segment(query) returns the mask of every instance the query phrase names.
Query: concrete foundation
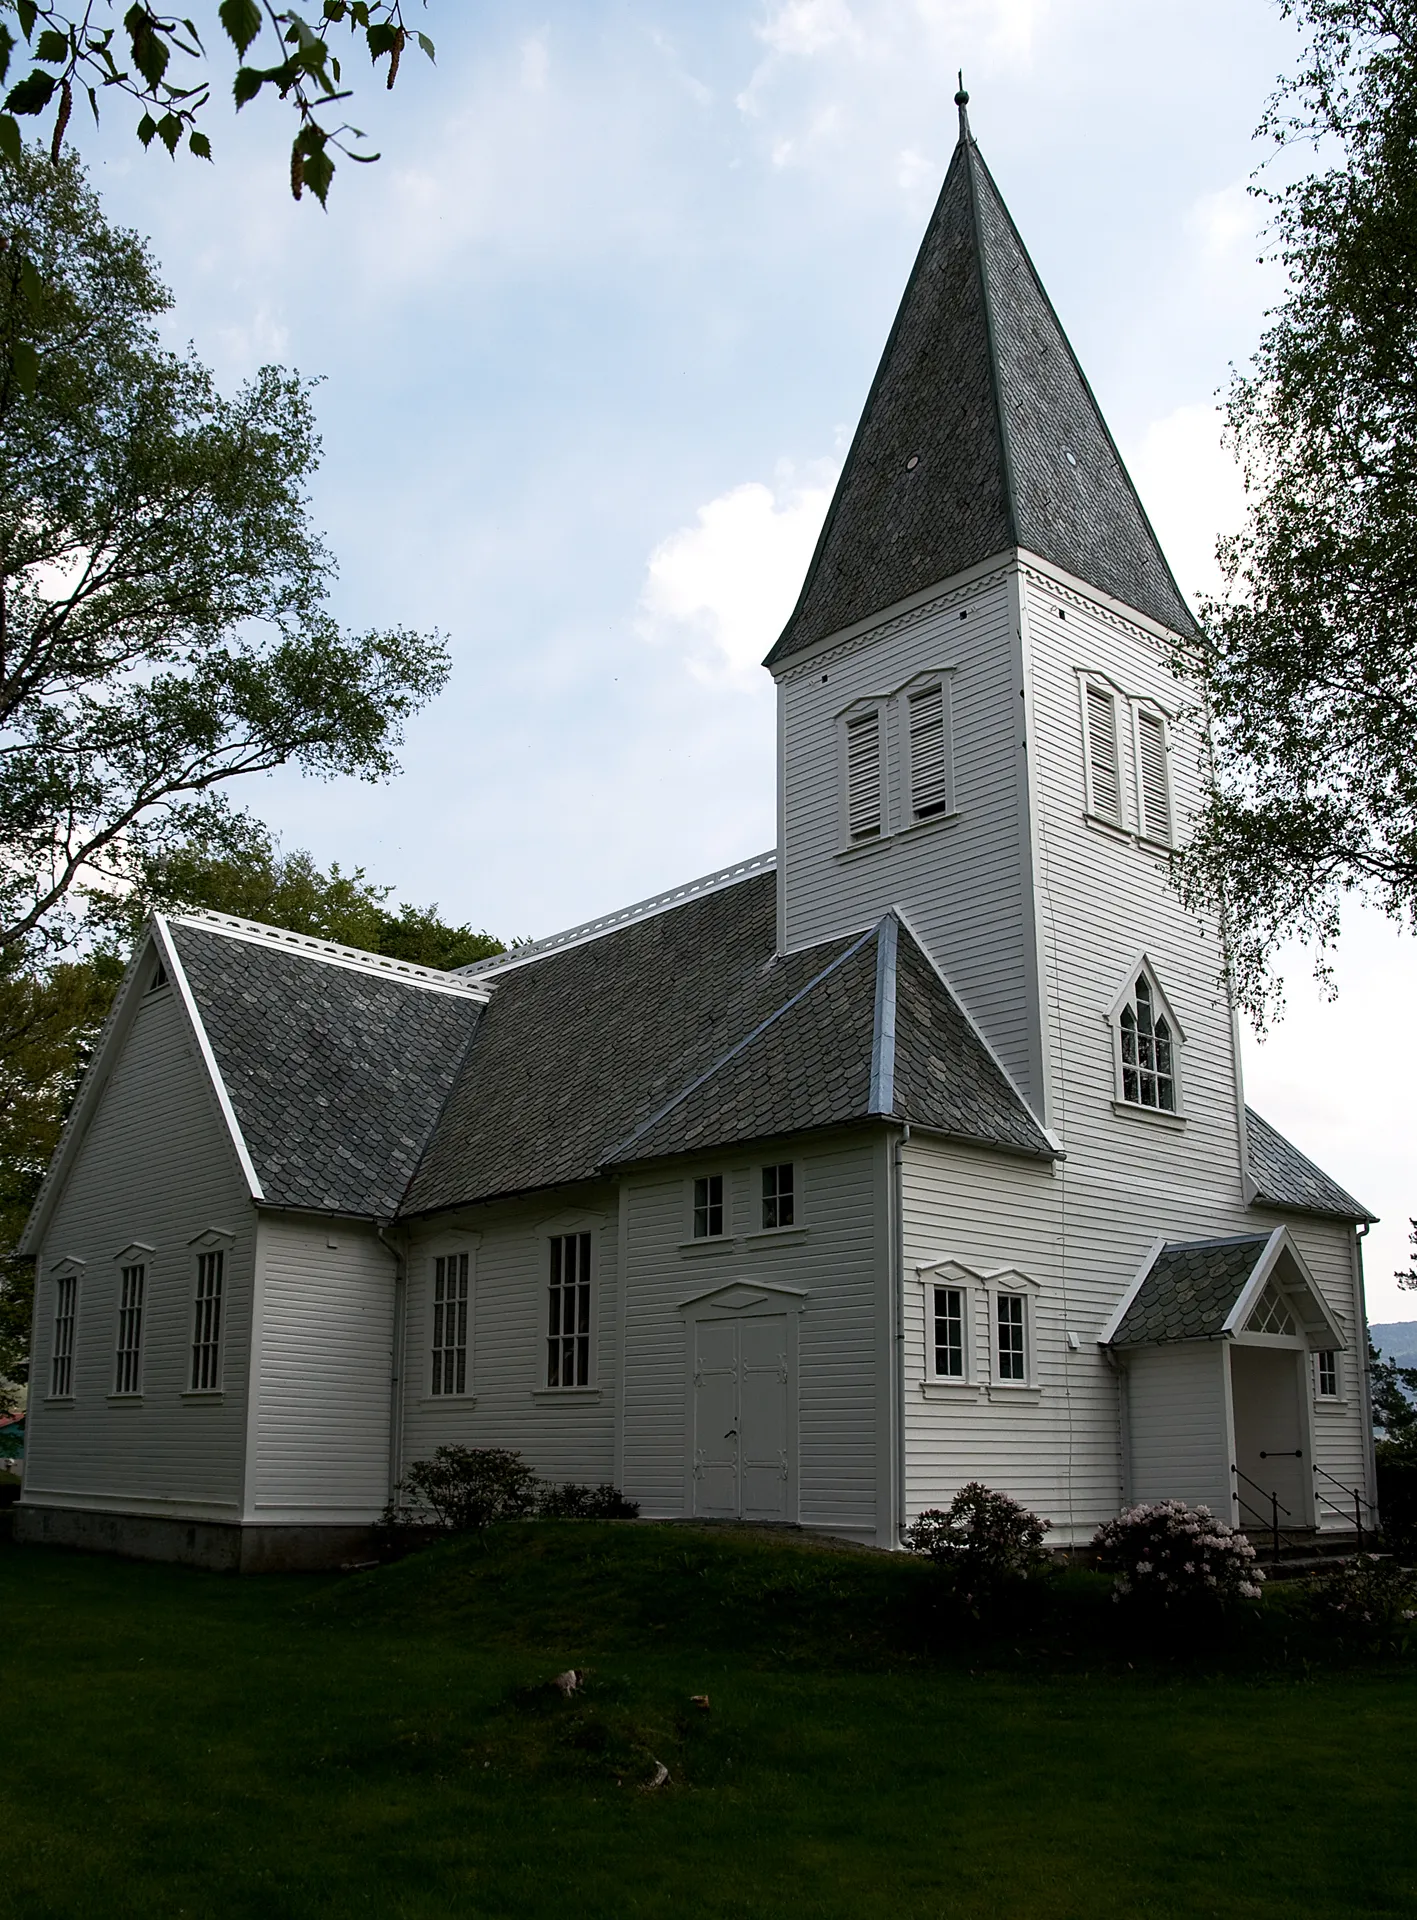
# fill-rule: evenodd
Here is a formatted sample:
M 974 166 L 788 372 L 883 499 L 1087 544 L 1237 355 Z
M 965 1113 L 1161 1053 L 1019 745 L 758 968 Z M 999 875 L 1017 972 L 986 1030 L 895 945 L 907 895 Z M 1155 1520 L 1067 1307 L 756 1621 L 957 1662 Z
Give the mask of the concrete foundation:
M 246 1525 L 148 1515 L 49 1507 L 22 1502 L 12 1510 L 15 1543 L 55 1546 L 200 1567 L 215 1571 L 249 1573 L 316 1571 L 375 1557 L 378 1530 L 372 1525 Z

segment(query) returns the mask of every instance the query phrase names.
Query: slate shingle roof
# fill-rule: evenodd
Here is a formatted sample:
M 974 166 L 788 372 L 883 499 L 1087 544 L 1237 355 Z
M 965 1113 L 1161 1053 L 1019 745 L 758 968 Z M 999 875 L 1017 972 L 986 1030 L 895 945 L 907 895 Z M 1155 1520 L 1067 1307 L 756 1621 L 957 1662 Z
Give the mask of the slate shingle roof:
M 1374 1221 L 1377 1217 L 1367 1210 L 1252 1109 L 1246 1109 L 1249 1174 L 1257 1189 L 1256 1204 L 1359 1221 Z
M 473 1044 L 404 1201 L 403 1213 L 416 1214 L 519 1191 L 594 1178 L 608 1166 L 887 1115 L 1002 1149 L 1050 1157 L 1053 1147 L 908 934 L 900 931 L 893 977 L 896 987 L 895 1096 L 883 1099 L 876 1040 L 881 1013 L 881 941 L 895 942 L 896 923 L 780 958 L 775 955 L 775 880 L 769 872 L 499 976 Z
M 767 661 L 770 666 L 997 553 L 1023 546 L 1183 634 L 1196 631 L 1100 411 L 995 184 L 972 139 L 961 137 L 911 274 L 796 607 Z
M 1166 1245 L 1158 1255 L 1109 1344 L 1117 1347 L 1218 1337 L 1267 1244 L 1269 1235 L 1250 1236 Z
M 380 1216 L 394 1214 L 484 1007 L 479 1000 L 420 985 L 412 978 L 359 971 L 292 949 L 235 937 L 217 927 L 175 919 L 167 925 L 268 1204 Z

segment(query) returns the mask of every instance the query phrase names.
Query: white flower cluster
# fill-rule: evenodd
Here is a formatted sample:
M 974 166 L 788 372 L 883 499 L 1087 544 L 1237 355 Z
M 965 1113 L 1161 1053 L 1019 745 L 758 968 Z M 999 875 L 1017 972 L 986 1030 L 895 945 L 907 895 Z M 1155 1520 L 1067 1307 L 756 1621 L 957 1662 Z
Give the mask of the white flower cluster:
M 1135 1506 L 1099 1529 L 1092 1542 L 1103 1564 L 1115 1573 L 1114 1598 L 1150 1597 L 1163 1604 L 1193 1598 L 1258 1599 L 1265 1576 L 1256 1564 L 1255 1550 L 1242 1532 L 1217 1518 L 1209 1508 L 1171 1499 Z

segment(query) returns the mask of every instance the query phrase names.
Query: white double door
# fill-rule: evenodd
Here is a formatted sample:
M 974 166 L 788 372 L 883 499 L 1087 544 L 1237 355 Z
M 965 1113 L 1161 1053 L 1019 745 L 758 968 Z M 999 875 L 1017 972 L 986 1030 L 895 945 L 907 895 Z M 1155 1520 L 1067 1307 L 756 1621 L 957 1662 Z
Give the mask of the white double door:
M 787 1315 L 780 1314 L 703 1320 L 695 1323 L 693 1397 L 693 1511 L 701 1517 L 789 1520 L 791 1484 L 789 1394 L 791 1390 Z

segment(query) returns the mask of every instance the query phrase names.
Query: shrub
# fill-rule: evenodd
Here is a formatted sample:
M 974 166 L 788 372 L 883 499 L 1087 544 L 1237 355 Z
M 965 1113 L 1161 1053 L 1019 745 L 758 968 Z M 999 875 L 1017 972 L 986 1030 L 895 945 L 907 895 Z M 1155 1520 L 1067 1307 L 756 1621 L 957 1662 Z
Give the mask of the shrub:
M 947 1510 L 925 1510 L 904 1533 L 907 1547 L 928 1557 L 948 1575 L 959 1600 L 976 1610 L 1029 1580 L 1045 1565 L 1041 1543 L 1051 1524 L 1006 1495 L 976 1483 L 970 1483 L 961 1489 Z
M 536 1510 L 541 1517 L 568 1519 L 633 1519 L 639 1516 L 639 1504 L 625 1498 L 619 1489 L 608 1483 L 592 1487 L 568 1482 L 559 1485 L 547 1484 L 539 1496 Z
M 1103 1567 L 1115 1573 L 1114 1597 L 1165 1606 L 1258 1599 L 1265 1575 L 1256 1565 L 1255 1550 L 1242 1532 L 1217 1518 L 1204 1506 L 1192 1507 L 1177 1499 L 1139 1505 L 1100 1527 L 1093 1541 Z
M 1405 1653 L 1417 1635 L 1417 1573 L 1390 1558 L 1361 1554 L 1315 1579 L 1310 1588 L 1310 1603 L 1318 1623 L 1348 1644 L 1378 1651 Z
M 431 1459 L 414 1462 L 397 1486 L 385 1514 L 385 1525 L 397 1527 L 427 1527 L 455 1533 L 478 1530 L 500 1520 L 522 1517 L 534 1508 L 539 1482 L 517 1452 L 499 1448 L 472 1449 L 452 1444 L 437 1447 Z

